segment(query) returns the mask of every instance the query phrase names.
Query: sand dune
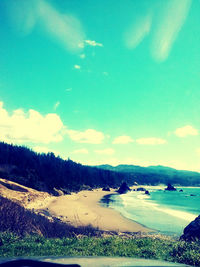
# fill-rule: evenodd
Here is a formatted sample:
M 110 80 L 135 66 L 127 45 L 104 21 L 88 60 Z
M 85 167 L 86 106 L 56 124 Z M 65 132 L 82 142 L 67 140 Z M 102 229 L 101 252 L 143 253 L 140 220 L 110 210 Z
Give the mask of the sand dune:
M 89 225 L 89 224 L 102 230 L 114 231 L 121 232 L 149 232 L 150 230 L 135 222 L 125 218 L 116 211 L 110 208 L 102 207 L 99 202 L 102 197 L 109 194 L 113 193 L 114 195 L 114 190 L 110 192 L 105 192 L 100 189 L 96 189 L 92 191 L 82 191 L 78 193 L 72 193 L 71 195 L 67 195 L 56 197 L 49 194 L 45 192 L 41 192 L 21 185 L 17 183 L 4 179 L 0 179 L 0 195 L 18 203 L 26 208 L 30 209 L 34 209 L 35 212 L 46 214 L 60 218 L 62 221 L 67 222 L 75 226 Z

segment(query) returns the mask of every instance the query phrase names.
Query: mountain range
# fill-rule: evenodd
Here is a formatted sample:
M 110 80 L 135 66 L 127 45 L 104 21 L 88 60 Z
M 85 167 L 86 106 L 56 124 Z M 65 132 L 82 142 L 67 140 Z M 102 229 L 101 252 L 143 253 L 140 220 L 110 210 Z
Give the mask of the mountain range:
M 162 165 L 155 166 L 143 167 L 135 165 L 119 165 L 115 167 L 114 167 L 110 165 L 98 165 L 100 166 L 95 166 L 97 167 L 104 170 L 108 170 L 123 173 L 130 177 L 136 182 L 140 184 L 150 184 L 148 185 L 165 184 L 170 183 L 179 185 L 188 186 L 200 186 L 200 173 L 196 172 L 183 170 L 178 170 L 170 167 L 160 166 Z

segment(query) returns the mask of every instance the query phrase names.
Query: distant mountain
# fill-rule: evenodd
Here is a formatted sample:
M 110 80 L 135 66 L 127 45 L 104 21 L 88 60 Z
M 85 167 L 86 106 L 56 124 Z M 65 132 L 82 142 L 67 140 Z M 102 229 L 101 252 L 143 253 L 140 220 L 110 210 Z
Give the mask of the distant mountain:
M 159 166 L 140 167 L 142 166 L 132 165 L 119 165 L 115 167 L 114 167 L 110 165 L 98 165 L 100 166 L 95 166 L 101 169 L 124 173 L 133 179 L 135 179 L 136 182 L 140 184 L 153 184 L 151 185 L 160 184 L 165 184 L 170 183 L 179 185 L 190 186 L 200 186 L 200 173 L 196 172 L 181 170 L 177 170 L 173 168 L 157 165 Z

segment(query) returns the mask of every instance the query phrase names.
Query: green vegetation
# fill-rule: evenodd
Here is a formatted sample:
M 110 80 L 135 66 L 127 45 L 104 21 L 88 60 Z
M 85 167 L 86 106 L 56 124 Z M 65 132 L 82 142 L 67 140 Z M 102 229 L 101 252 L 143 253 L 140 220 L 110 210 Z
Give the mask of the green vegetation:
M 164 260 L 188 264 L 196 266 L 200 266 L 200 243 L 195 242 L 188 243 L 183 241 L 167 240 L 157 239 L 148 237 L 146 238 L 122 238 L 118 237 L 102 238 L 89 237 L 77 238 L 47 239 L 43 237 L 35 235 L 32 235 L 21 238 L 16 235 L 9 233 L 0 233 L 0 256 L 3 257 L 32 256 L 113 256 L 132 257 L 154 259 Z
M 38 214 L 26 209 L 18 204 L 8 199 L 4 198 L 0 196 L 0 212 L 1 216 L 0 223 L 0 232 L 5 232 L 5 231 L 14 233 L 20 236 L 24 236 L 28 234 L 37 234 L 45 237 L 52 238 L 57 238 L 65 236 L 66 237 L 73 237 L 77 235 L 97 236 L 100 235 L 100 231 L 97 229 L 90 226 L 75 227 L 66 223 L 62 222 L 56 218 L 51 217 L 50 220 L 44 216 Z
M 85 166 L 76 163 L 70 160 L 64 160 L 59 157 L 56 157 L 53 153 L 43 154 L 36 153 L 25 147 L 7 144 L 0 141 L 0 177 L 4 178 L 41 191 L 47 191 L 57 195 L 57 193 L 54 188 L 62 190 L 66 194 L 72 191 L 79 191 L 86 188 L 89 189 L 107 186 L 112 187 L 116 187 L 120 186 L 123 180 L 130 184 L 132 180 L 126 175 L 112 171 L 99 169 L 94 167 Z

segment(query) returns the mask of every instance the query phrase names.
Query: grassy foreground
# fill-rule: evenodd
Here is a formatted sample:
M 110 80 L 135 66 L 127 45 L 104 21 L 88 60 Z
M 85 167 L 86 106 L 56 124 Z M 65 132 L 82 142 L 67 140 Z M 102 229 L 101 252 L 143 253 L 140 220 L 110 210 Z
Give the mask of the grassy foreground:
M 23 238 L 11 233 L 0 233 L 0 257 L 34 256 L 108 256 L 115 256 L 132 257 L 154 259 L 165 260 L 175 262 L 183 263 L 196 266 L 200 266 L 200 242 L 189 242 L 180 241 L 155 239 L 149 237 L 145 238 L 123 238 L 118 237 L 100 238 L 94 237 L 72 238 L 64 238 L 60 239 L 58 238 L 47 238 L 35 235 L 27 236 Z

